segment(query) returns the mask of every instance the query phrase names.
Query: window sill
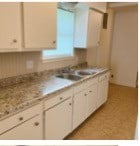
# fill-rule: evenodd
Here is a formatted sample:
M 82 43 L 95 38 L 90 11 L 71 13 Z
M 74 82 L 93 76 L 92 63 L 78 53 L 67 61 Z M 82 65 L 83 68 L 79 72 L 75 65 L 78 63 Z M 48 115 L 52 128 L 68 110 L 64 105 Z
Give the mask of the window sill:
M 51 58 L 42 58 L 42 63 L 56 62 L 67 60 L 71 60 L 75 59 L 75 56 L 59 56 L 61 57 Z

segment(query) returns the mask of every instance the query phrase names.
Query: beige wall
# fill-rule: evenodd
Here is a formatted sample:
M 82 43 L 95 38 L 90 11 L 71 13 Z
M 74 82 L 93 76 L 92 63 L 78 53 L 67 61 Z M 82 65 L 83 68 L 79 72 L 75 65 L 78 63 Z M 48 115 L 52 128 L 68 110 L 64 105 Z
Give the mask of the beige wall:
M 114 14 L 115 14 L 114 10 L 110 9 L 107 10 L 108 15 L 107 28 L 108 29 L 102 29 L 101 32 L 100 45 L 98 49 L 97 50 L 97 66 L 101 67 L 105 67 L 108 68 L 110 63 L 110 53 L 112 40 L 112 36 L 114 23 Z
M 137 8 L 133 7 L 134 8 L 125 9 L 121 9 L 117 11 L 116 10 L 115 18 L 115 22 L 113 36 L 112 48 L 111 59 L 111 74 L 115 75 L 114 76 L 111 80 L 112 83 L 129 86 L 135 87 L 136 85 L 137 73 L 138 69 L 137 65 L 138 53 L 138 15 Z
M 33 72 L 56 68 L 63 67 L 68 65 L 72 65 L 84 62 L 86 61 L 86 51 L 84 50 L 76 50 L 75 53 L 75 57 L 74 59 L 64 60 L 56 62 L 53 62 L 43 63 L 42 60 L 41 52 L 35 52 L 17 53 L 0 53 L 0 79 L 3 78 L 19 75 Z M 34 65 L 33 69 L 27 69 L 26 66 L 26 61 L 28 60 L 32 60 L 34 61 Z

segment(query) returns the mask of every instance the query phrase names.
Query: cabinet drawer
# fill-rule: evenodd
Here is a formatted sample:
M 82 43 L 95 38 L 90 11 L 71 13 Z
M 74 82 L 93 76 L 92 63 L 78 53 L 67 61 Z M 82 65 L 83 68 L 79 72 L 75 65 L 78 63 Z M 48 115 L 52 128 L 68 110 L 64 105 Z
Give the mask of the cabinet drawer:
M 98 77 L 93 77 L 95 78 L 92 78 L 87 81 L 89 87 L 90 86 L 94 84 L 97 84 L 98 82 Z
M 109 80 L 109 77 L 110 73 L 108 72 L 104 74 L 103 73 L 100 77 L 99 75 L 99 81 L 101 81 L 105 79 Z
M 84 90 L 86 90 L 84 89 L 88 87 L 88 85 L 87 81 L 85 81 L 80 83 L 74 87 L 74 94 L 78 93 Z
M 68 90 L 61 93 L 60 93 L 54 97 L 51 98 L 45 101 L 45 110 L 46 110 L 59 103 L 63 101 L 68 98 L 72 97 L 73 95 L 73 89 L 68 89 Z
M 19 113 L 8 118 L 1 121 L 0 122 L 0 134 L 10 129 L 23 122 L 35 116 L 36 115 L 37 115 L 41 112 L 42 108 L 41 104 L 39 105 L 37 105 L 30 108 Z
M 39 115 L 35 117 L 34 117 L 31 119 L 27 121 L 22 123 L 6 132 L 4 134 L 0 135 L 0 139 L 3 140 L 41 140 L 42 138 L 42 120 L 41 122 L 42 117 L 43 116 Z

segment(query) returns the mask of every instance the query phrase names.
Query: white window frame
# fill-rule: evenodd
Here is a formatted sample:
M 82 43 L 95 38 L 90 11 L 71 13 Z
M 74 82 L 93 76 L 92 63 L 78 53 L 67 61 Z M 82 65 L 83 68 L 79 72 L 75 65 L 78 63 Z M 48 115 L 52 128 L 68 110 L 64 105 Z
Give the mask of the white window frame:
M 42 53 L 42 59 L 43 63 L 51 62 L 55 62 L 67 60 L 71 60 L 76 59 L 76 57 L 74 53 L 72 57 L 72 55 L 62 55 L 64 56 L 60 55 L 52 57 L 43 57 L 43 51 Z

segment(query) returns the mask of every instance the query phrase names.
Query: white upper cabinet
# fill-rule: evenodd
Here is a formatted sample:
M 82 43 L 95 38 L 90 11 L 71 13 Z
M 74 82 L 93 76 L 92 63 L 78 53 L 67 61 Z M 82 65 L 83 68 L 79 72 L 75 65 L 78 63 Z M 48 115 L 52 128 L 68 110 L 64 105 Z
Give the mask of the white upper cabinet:
M 100 45 L 100 35 L 102 27 L 103 15 L 103 14 L 96 11 L 90 9 L 89 12 L 88 31 L 87 42 L 87 46 L 88 48 L 97 47 Z
M 13 51 L 17 50 L 19 48 L 20 40 L 20 3 L 16 3 L 10 2 L 12 3 L 8 2 L 9 3 L 4 2 L 0 2 L 0 52 Z
M 98 47 L 100 42 L 100 34 L 102 25 L 103 13 L 98 12 L 89 8 L 87 5 L 83 4 L 79 4 L 76 9 L 75 12 L 75 26 L 74 43 L 74 47 L 77 48 L 84 48 L 88 49 L 88 47 L 93 48 Z
M 6 2 L 1 2 L 0 5 L 0 52 L 24 51 L 38 51 L 43 49 L 47 49 L 56 48 L 57 17 L 57 3 L 51 3 L 47 2 L 43 3 L 41 2 L 35 3 L 37 2 L 27 3 L 19 3 L 15 2 L 9 3 L 11 2 L 4 3 Z
M 87 6 L 80 5 L 75 11 L 75 26 L 74 41 L 74 47 L 79 48 L 86 48 L 87 46 L 87 37 L 88 29 L 89 9 Z
M 27 48 L 42 48 L 46 49 L 55 48 L 56 46 L 56 36 L 57 12 L 57 3 L 47 3 L 49 2 L 41 3 L 43 2 L 39 3 L 31 2 L 33 3 L 23 3 L 24 19 L 24 47 Z

